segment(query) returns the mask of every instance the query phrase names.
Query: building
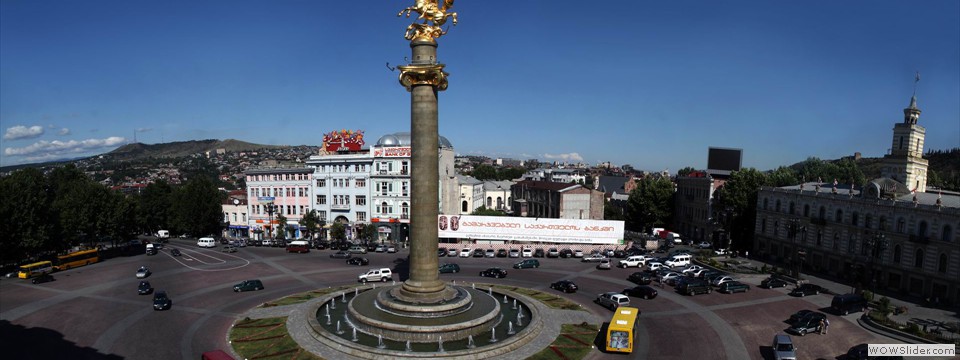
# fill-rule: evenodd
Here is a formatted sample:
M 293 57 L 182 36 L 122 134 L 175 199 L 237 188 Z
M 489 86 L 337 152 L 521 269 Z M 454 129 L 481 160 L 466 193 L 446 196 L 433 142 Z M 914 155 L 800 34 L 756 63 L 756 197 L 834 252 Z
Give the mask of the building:
M 483 195 L 486 208 L 505 212 L 506 213 L 512 213 L 512 209 L 510 205 L 512 201 L 511 188 L 513 181 L 483 181 Z
M 300 166 L 284 167 L 271 167 L 253 168 L 244 172 L 247 186 L 248 212 L 248 224 L 252 239 L 275 238 L 278 226 L 286 225 L 288 238 L 302 238 L 299 223 L 301 217 L 315 207 L 312 202 L 313 194 L 313 169 Z M 280 224 L 279 219 L 282 215 L 286 220 L 286 224 Z
M 226 236 L 238 238 L 244 238 L 250 236 L 248 220 L 248 204 L 246 195 L 242 193 L 236 193 L 239 191 L 235 191 L 228 194 L 228 198 L 223 201 L 221 206 L 223 210 L 223 222 L 226 226 Z
M 960 244 L 958 238 L 960 226 L 960 193 L 926 192 L 926 160 L 921 159 L 924 129 L 916 124 L 919 114 L 914 96 L 905 112 L 904 123 L 894 127 L 894 150 L 884 158 L 884 177 L 870 181 L 864 189 L 857 190 L 853 186 L 815 182 L 783 187 L 765 187 L 759 190 L 753 252 L 791 269 L 795 274 L 803 270 L 845 278 L 858 288 L 879 291 L 889 291 L 954 304 L 960 303 Z
M 483 182 L 471 176 L 463 175 L 455 175 L 459 186 L 460 206 L 458 214 L 470 214 L 477 209 L 484 205 L 484 191 Z
M 603 220 L 604 195 L 601 191 L 590 189 L 577 184 L 524 180 L 514 184 L 511 188 L 511 193 L 514 197 L 511 207 L 516 215 L 523 217 L 536 217 L 562 219 L 586 219 Z
M 729 246 L 728 240 L 722 231 L 725 216 L 729 215 L 724 210 L 715 207 L 715 193 L 725 182 L 728 177 L 721 175 L 712 175 L 703 171 L 695 171 L 685 176 L 677 176 L 676 182 L 674 230 L 683 235 L 684 239 L 694 242 L 706 241 L 713 242 L 719 248 L 725 248 Z

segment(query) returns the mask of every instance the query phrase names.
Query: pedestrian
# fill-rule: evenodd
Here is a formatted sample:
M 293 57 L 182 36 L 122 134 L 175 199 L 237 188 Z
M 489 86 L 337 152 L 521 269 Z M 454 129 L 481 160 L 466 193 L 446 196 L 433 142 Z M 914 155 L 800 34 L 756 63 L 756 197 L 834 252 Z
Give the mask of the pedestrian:
M 827 334 L 829 329 L 830 323 L 828 319 L 824 319 L 824 323 L 823 334 Z
M 819 323 L 819 332 L 822 336 L 823 333 L 824 335 L 826 330 L 825 319 L 821 319 Z

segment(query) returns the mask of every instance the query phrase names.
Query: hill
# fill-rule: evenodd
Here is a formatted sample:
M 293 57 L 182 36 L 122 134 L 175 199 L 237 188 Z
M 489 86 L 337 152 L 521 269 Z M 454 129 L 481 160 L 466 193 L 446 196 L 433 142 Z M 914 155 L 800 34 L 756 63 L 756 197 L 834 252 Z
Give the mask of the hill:
M 149 158 L 172 158 L 188 156 L 222 149 L 228 152 L 253 151 L 259 150 L 288 148 L 290 146 L 268 145 L 254 144 L 233 139 L 221 140 L 209 139 L 207 140 L 199 140 L 154 144 L 133 143 L 122 146 L 103 155 L 113 160 L 132 161 Z

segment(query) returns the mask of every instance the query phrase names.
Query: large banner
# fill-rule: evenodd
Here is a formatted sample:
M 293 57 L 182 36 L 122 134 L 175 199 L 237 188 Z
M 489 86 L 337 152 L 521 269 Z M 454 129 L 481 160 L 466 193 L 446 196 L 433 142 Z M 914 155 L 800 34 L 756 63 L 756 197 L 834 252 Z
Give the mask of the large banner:
M 439 238 L 479 239 L 542 242 L 596 244 L 623 244 L 624 232 L 624 221 L 619 221 L 510 217 L 461 215 L 439 215 L 438 220 Z

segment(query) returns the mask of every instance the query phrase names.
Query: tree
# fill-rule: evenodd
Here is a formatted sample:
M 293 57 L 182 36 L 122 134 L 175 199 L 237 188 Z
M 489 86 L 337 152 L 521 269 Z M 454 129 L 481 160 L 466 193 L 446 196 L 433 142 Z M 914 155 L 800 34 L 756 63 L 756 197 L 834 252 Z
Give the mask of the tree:
M 525 172 L 525 170 L 521 168 L 513 167 L 506 167 L 498 170 L 497 177 L 498 180 L 512 180 L 517 179 L 522 177 Z
M 482 164 L 478 164 L 471 173 L 471 176 L 477 179 L 482 181 L 489 180 L 495 180 L 497 177 L 497 170 L 493 166 Z
M 287 239 L 288 228 L 287 219 L 282 213 L 278 212 L 276 218 L 277 220 L 276 239 Z
M 316 234 L 326 225 L 324 220 L 320 219 L 317 214 L 316 210 L 311 210 L 302 217 L 299 223 L 305 230 L 309 239 L 314 239 Z
M 178 231 L 199 236 L 218 233 L 221 229 L 221 223 L 223 219 L 222 206 L 222 195 L 218 190 L 211 179 L 204 177 L 191 178 L 183 187 L 177 189 L 173 195 L 174 200 L 172 204 L 173 224 Z
M 140 226 L 140 231 L 146 231 L 153 233 L 161 229 L 168 229 L 170 225 L 172 198 L 173 190 L 169 184 L 163 180 L 159 180 L 155 182 L 147 185 L 144 189 L 142 195 L 138 198 L 139 202 L 137 221 Z
M 636 231 L 647 232 L 654 227 L 666 226 L 671 223 L 671 218 L 673 211 L 673 204 L 674 184 L 667 178 L 644 178 L 637 183 L 637 187 L 630 193 L 627 203 L 626 221 L 625 225 L 628 229 Z
M 490 209 L 485 206 L 481 206 L 470 213 L 470 215 L 491 216 L 507 216 L 503 211 L 492 209 Z
M 53 195 L 43 174 L 35 168 L 25 168 L 17 171 L 6 177 L 0 177 L 0 235 L 0 254 L 3 264 L 17 263 L 21 260 L 53 248 L 53 244 L 60 235 L 58 216 L 52 207 Z
M 798 184 L 800 181 L 797 176 L 797 174 L 792 168 L 780 166 L 769 174 L 767 181 L 769 185 L 777 187 L 787 186 L 794 185 Z
M 758 194 L 760 187 L 769 183 L 765 174 L 753 168 L 747 168 L 732 173 L 730 178 L 717 192 L 717 208 L 722 209 L 728 208 L 732 209 L 729 232 L 731 237 L 731 247 L 738 249 L 751 249 L 756 216 L 756 206 Z
M 366 242 L 373 241 L 377 239 L 377 229 L 376 225 L 372 224 L 366 224 L 358 228 L 358 232 L 357 237 L 362 240 Z
M 694 172 L 698 170 L 691 167 L 684 167 L 677 172 L 677 176 L 680 177 L 685 177 Z
M 344 224 L 337 222 L 335 222 L 331 225 L 330 232 L 331 239 L 337 242 L 341 242 L 346 241 L 346 230 Z
M 621 200 L 609 200 L 605 201 L 604 208 L 604 220 L 625 220 L 625 212 L 622 205 L 623 201 Z

